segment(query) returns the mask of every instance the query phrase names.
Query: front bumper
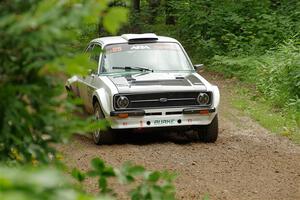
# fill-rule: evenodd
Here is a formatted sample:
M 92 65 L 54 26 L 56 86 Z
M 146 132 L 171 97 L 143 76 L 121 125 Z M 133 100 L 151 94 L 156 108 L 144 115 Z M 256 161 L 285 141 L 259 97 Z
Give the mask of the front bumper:
M 202 125 L 207 125 L 211 123 L 217 112 L 217 108 L 189 108 L 179 111 L 167 111 L 163 112 L 159 111 L 155 112 L 147 112 L 143 110 L 113 111 L 110 113 L 111 129 L 127 129 L 142 128 L 165 127 L 183 126 Z M 126 115 L 124 118 L 124 113 Z

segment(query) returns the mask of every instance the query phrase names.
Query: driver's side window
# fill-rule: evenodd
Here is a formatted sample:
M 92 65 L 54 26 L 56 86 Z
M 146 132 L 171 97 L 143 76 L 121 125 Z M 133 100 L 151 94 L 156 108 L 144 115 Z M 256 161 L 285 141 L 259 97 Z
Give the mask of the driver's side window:
M 101 52 L 101 46 L 97 44 L 93 44 L 93 46 L 88 47 L 91 48 L 90 53 L 90 60 L 92 61 L 92 65 L 91 67 L 92 73 L 96 73 L 98 72 L 99 60 Z

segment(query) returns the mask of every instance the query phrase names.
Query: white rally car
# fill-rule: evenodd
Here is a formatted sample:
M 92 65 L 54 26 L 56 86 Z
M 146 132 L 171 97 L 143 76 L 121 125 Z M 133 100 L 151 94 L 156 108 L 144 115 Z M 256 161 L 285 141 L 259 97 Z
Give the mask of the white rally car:
M 220 98 L 219 90 L 217 86 L 212 85 L 195 71 L 202 66 L 202 64 L 193 66 L 187 54 L 180 43 L 176 40 L 172 38 L 160 36 L 153 34 L 125 34 L 121 36 L 109 37 L 104 37 L 92 40 L 87 47 L 86 52 L 94 63 L 90 70 L 90 74 L 84 77 L 78 76 L 74 76 L 67 80 L 66 89 L 72 92 L 83 100 L 86 111 L 95 115 L 96 119 L 108 119 L 111 123 L 111 127 L 105 130 L 98 130 L 93 133 L 93 139 L 96 144 L 111 143 L 115 135 L 117 130 L 145 129 L 154 128 L 172 127 L 181 130 L 181 128 L 193 130 L 199 139 L 204 142 L 215 142 L 218 136 L 218 109 Z

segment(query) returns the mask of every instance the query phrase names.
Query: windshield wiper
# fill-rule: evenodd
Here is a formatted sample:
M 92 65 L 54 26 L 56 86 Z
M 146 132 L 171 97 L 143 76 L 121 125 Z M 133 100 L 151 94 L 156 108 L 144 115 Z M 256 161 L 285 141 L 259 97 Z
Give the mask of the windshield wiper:
M 153 69 L 151 69 L 143 67 L 134 67 L 126 66 L 124 67 L 112 67 L 112 69 L 121 69 L 126 71 L 129 70 L 129 71 L 132 70 L 145 71 L 149 71 L 153 72 Z

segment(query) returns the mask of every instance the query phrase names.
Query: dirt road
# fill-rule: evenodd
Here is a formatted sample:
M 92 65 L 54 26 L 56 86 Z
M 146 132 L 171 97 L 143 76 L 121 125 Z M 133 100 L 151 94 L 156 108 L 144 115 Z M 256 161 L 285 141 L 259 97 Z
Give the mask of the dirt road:
M 210 199 L 300 199 L 300 146 L 295 145 L 285 138 L 273 135 L 259 125 L 248 117 L 243 115 L 238 111 L 232 108 L 230 104 L 232 81 L 223 80 L 219 77 L 205 72 L 204 76 L 213 83 L 218 85 L 221 91 L 221 106 L 219 118 L 220 126 L 220 135 L 218 141 L 214 144 L 192 143 L 179 144 L 175 142 L 173 137 L 162 133 L 155 133 L 140 135 L 125 135 L 119 143 L 111 146 L 95 146 L 91 140 L 83 136 L 76 136 L 70 144 L 59 147 L 69 165 L 84 170 L 88 169 L 89 161 L 94 157 L 100 157 L 113 166 L 119 166 L 125 161 L 130 160 L 137 164 L 143 165 L 150 170 L 169 170 L 176 171 L 179 175 L 176 181 L 177 199 L 202 199 L 205 194 L 209 194 Z M 88 191 L 97 193 L 96 180 L 88 180 L 85 184 Z

